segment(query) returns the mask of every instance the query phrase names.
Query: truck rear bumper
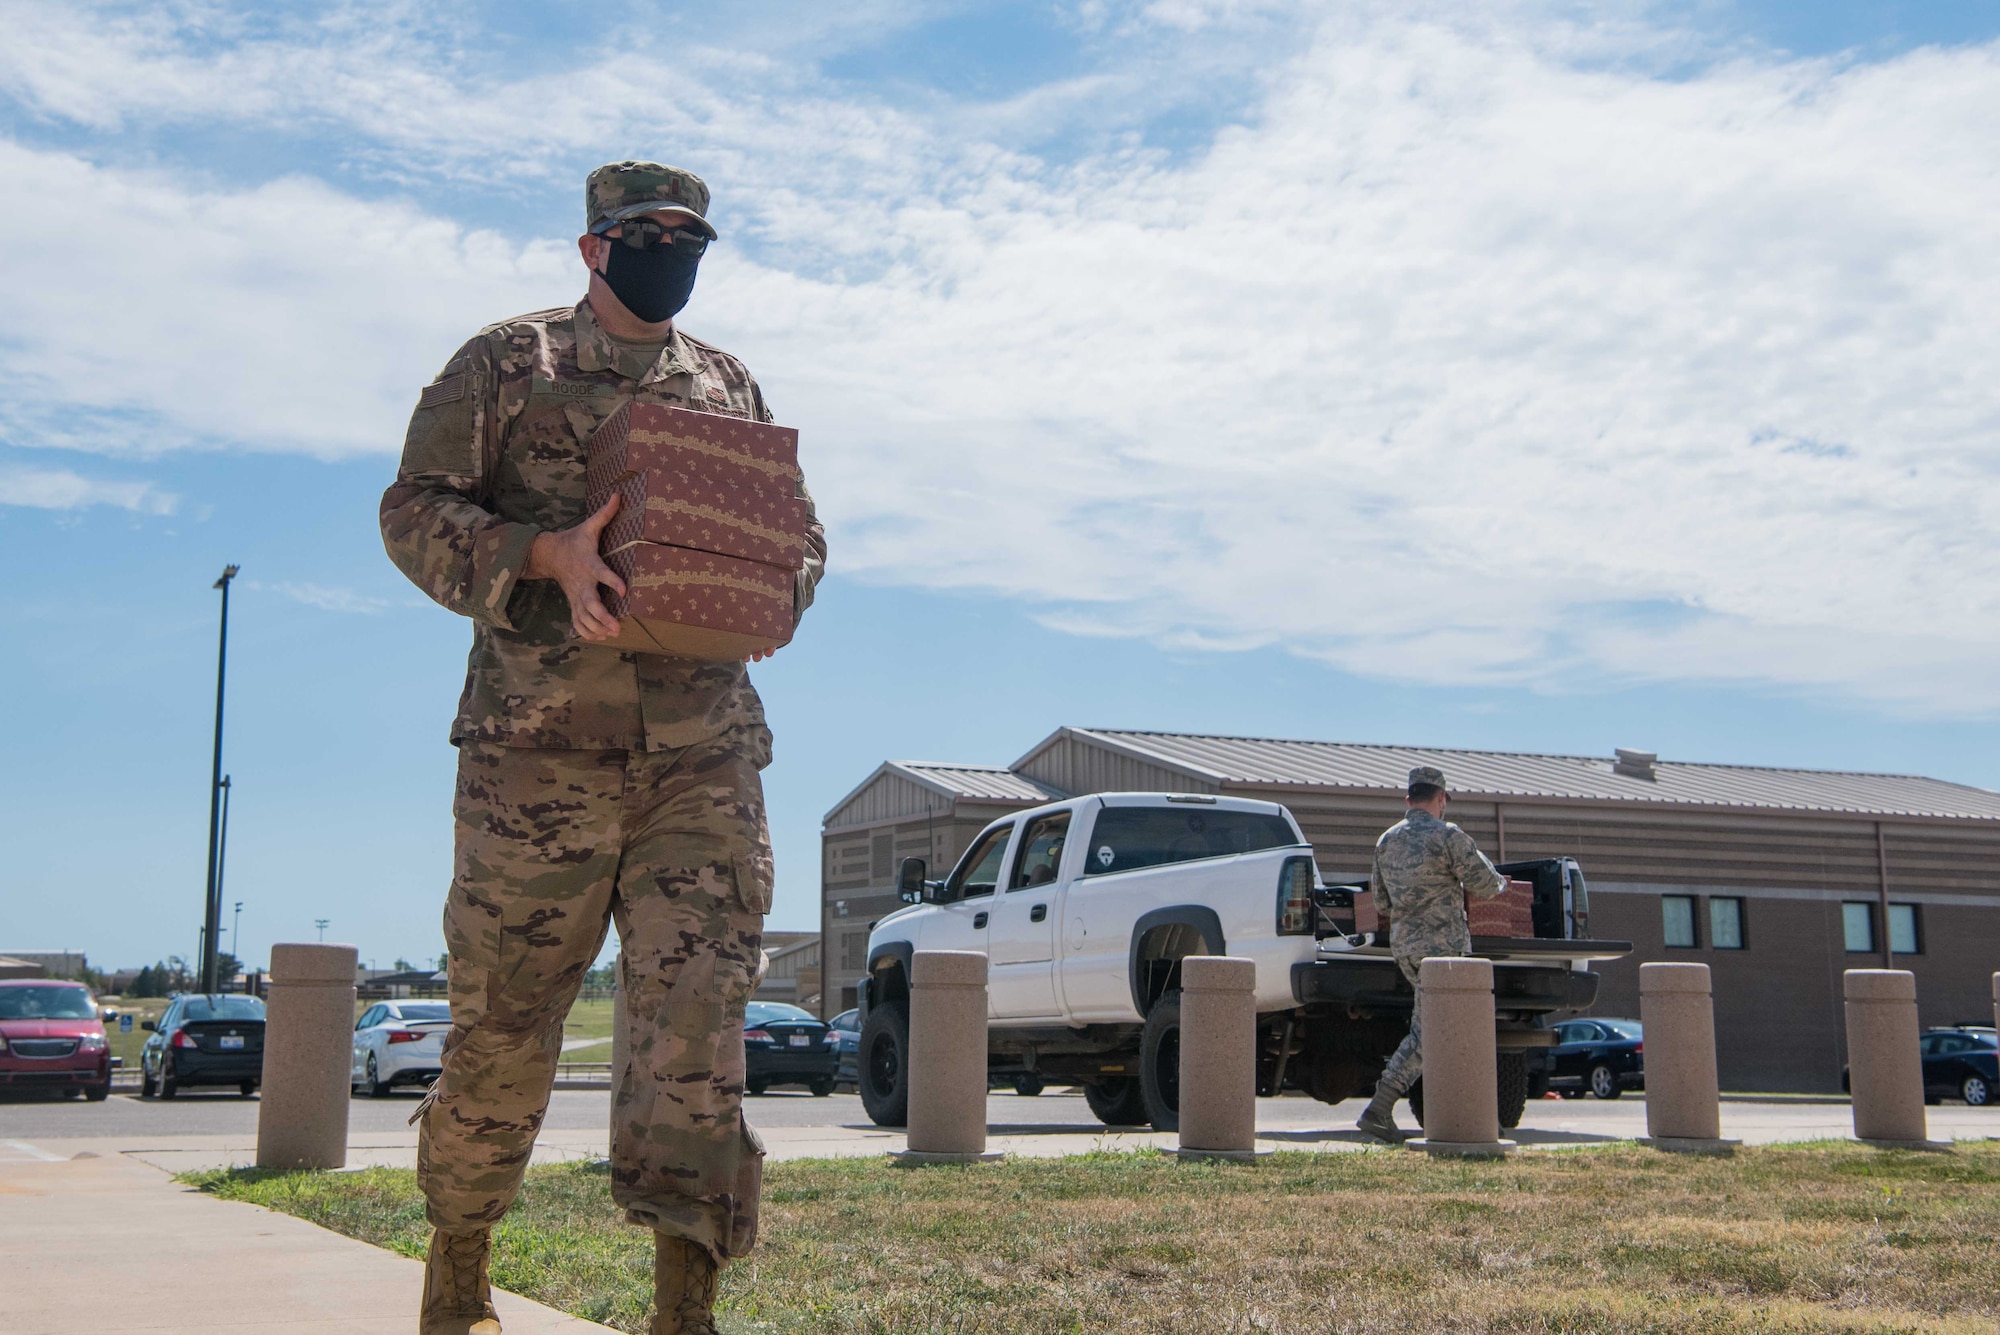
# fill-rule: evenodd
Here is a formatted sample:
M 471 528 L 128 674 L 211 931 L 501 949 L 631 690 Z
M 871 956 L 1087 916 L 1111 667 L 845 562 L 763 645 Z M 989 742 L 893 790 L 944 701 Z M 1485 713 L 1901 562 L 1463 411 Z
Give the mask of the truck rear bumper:
M 1311 961 L 1292 966 L 1292 994 L 1299 1004 L 1329 1003 L 1381 1011 L 1410 1011 L 1415 995 L 1392 959 L 1357 958 L 1351 955 L 1335 961 Z M 1594 1002 L 1600 980 L 1597 975 L 1561 967 L 1500 964 L 1494 971 L 1496 1008 L 1505 1011 L 1545 1012 L 1586 1009 Z

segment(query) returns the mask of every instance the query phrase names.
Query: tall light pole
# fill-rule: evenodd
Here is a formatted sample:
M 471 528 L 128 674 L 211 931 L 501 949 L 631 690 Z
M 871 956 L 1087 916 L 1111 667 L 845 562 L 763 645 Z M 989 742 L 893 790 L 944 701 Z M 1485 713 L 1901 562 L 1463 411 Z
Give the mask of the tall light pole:
M 212 586 L 221 592 L 221 606 L 214 739 L 211 786 L 211 803 L 204 913 L 204 928 L 199 986 L 204 993 L 218 992 L 221 836 L 222 803 L 226 792 L 221 768 L 222 762 L 227 626 L 229 587 L 240 567 L 231 563 Z
M 232 948 L 231 953 L 237 960 L 240 967 L 242 960 L 240 952 L 240 916 L 243 902 L 237 901 L 234 905 L 234 916 L 232 924 Z
M 330 925 L 330 920 L 322 918 L 315 920 L 315 925 L 318 930 L 320 943 L 324 941 L 325 930 Z

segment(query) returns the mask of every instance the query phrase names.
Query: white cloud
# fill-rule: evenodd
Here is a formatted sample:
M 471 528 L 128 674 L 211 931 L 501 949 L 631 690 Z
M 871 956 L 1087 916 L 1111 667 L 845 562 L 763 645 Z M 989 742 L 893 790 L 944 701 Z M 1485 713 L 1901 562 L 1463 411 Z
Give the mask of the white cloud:
M 0 505 L 53 510 L 74 510 L 103 504 L 144 514 L 165 515 L 175 512 L 179 498 L 145 482 L 89 479 L 67 469 L 0 465 Z
M 132 85 L 193 117 L 341 117 L 384 174 L 461 170 L 497 150 L 530 175 L 627 150 L 634 116 L 708 167 L 750 247 L 716 253 L 688 325 L 747 356 L 806 440 L 813 483 L 834 526 L 836 570 L 887 582 L 996 591 L 1044 607 L 1053 625 L 1197 645 L 1278 645 L 1358 671 L 1449 682 L 1711 677 L 1783 683 L 1942 712 L 1995 713 L 2000 616 L 2000 392 L 1996 387 L 2000 180 L 1990 170 L 1990 125 L 2000 122 L 2000 49 L 1929 50 L 1870 65 L 1735 59 L 1666 79 L 1639 68 L 1686 42 L 1632 23 L 1536 27 L 1505 8 L 1462 23 L 1441 7 L 1417 19 L 1340 10 L 1266 73 L 1254 112 L 1185 162 L 1125 142 L 1057 164 L 984 132 L 1078 113 L 1136 78 L 1132 66 L 987 108 L 899 109 L 852 97 L 798 69 L 712 52 L 678 66 L 640 50 L 536 79 L 473 83 L 388 45 L 370 74 L 354 42 L 319 58 L 271 45 L 202 80 L 196 56 L 149 65 Z M 30 184 L 27 207 L 0 222 L 0 278 L 25 297 L 38 342 L 4 348 L 6 375 L 37 393 L 149 409 L 192 434 L 329 453 L 395 447 L 410 396 L 451 346 L 483 320 L 569 297 L 574 275 L 561 240 L 523 244 L 297 177 L 246 190 L 205 189 L 15 144 L 0 150 L 0 173 Z M 107 197 L 140 222 L 136 241 L 77 265 L 70 199 Z M 1256 7 L 1188 1 L 1157 6 L 1160 21 L 1203 30 Z M 45 114 L 116 115 L 57 81 L 33 93 Z M 84 309 L 120 309 L 108 328 L 63 318 L 81 283 Z M 629 116 L 609 131 L 589 114 L 609 105 Z
M 324 611 L 355 614 L 376 614 L 392 606 L 390 600 L 358 593 L 351 589 L 296 582 L 269 582 L 246 580 L 243 585 L 247 591 L 274 593 L 289 600 Z

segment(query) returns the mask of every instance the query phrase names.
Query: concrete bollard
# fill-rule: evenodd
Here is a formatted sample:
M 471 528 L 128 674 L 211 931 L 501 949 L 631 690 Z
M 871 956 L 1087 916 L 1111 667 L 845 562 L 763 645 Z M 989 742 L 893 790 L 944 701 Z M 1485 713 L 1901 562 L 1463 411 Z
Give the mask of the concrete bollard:
M 1411 1144 L 1434 1153 L 1481 1157 L 1499 1156 L 1513 1147 L 1499 1136 L 1492 962 L 1466 957 L 1431 957 L 1421 962 L 1424 1112 L 1425 1138 Z
M 336 1169 L 344 1166 L 349 1116 L 355 1010 L 357 951 L 354 946 L 301 943 L 272 946 L 257 1141 L 257 1167 L 271 1169 Z
M 1844 973 L 1845 1008 L 1850 1087 L 1855 1136 L 1866 1143 L 1893 1148 L 1930 1148 L 1924 1102 L 1914 975 L 1906 970 L 1850 969 Z
M 1643 1025 L 1648 1135 L 1647 1143 L 1658 1149 L 1674 1152 L 1727 1154 L 1738 1142 L 1721 1139 L 1718 1080 L 1710 968 L 1700 963 L 1647 963 L 1640 966 L 1641 1017 Z
M 1182 959 L 1179 1053 L 1179 1152 L 1183 1157 L 1246 1160 L 1255 1158 L 1256 1060 L 1255 962 L 1243 957 L 1193 956 Z
M 919 951 L 912 958 L 909 1028 L 907 1150 L 896 1158 L 909 1163 L 960 1163 L 998 1160 L 1000 1155 L 986 1153 L 988 957 L 979 951 Z

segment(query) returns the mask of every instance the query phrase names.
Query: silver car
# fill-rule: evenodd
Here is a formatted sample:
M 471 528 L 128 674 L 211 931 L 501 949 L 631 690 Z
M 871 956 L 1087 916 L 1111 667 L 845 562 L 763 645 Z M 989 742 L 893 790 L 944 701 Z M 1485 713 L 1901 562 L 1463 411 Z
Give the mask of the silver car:
M 378 1097 L 386 1097 L 396 1085 L 418 1084 L 426 1086 L 440 1074 L 442 1041 L 450 1026 L 449 1004 L 443 1001 L 400 1000 L 375 1003 L 356 1021 L 350 1082 L 355 1091 Z

